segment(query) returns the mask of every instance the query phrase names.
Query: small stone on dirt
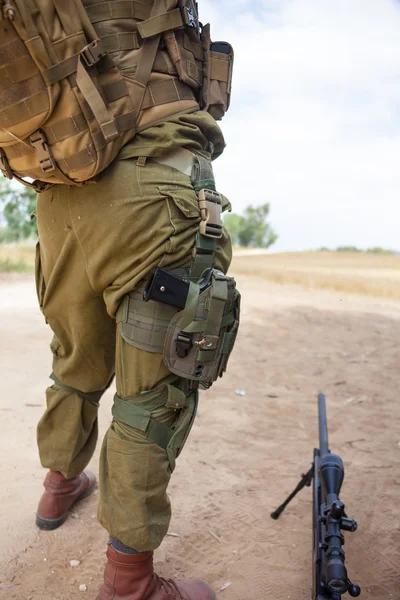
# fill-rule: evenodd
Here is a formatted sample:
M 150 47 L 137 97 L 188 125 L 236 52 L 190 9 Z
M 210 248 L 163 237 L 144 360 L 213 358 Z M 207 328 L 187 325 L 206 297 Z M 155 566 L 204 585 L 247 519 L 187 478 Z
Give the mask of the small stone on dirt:
M 80 565 L 80 561 L 78 560 L 70 560 L 70 566 L 73 567 L 78 567 Z
M 241 389 L 238 389 L 235 391 L 236 395 L 241 396 L 246 396 L 246 391 Z
M 226 583 L 221 587 L 219 591 L 221 592 L 225 590 L 232 585 L 232 582 L 228 582 Z
M 86 584 L 81 584 L 79 587 L 79 591 L 87 591 L 88 588 Z
M 78 513 L 73 513 L 72 512 L 71 517 L 75 519 L 79 519 L 80 518 Z

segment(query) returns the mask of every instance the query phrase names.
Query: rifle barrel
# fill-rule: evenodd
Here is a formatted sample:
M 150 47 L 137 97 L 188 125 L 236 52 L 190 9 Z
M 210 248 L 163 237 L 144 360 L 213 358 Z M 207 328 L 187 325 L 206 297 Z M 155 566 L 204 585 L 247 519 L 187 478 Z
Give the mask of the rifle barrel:
M 320 456 L 323 457 L 329 453 L 328 435 L 327 422 L 326 407 L 325 394 L 320 393 L 318 397 L 319 409 L 319 426 L 320 448 Z

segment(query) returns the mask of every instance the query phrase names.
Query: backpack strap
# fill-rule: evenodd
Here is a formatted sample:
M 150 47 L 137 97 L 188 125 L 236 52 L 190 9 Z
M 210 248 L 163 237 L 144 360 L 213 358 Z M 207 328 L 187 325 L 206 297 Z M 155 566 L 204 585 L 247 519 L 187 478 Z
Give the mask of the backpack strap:
M 82 55 L 78 58 L 76 82 L 78 87 L 92 111 L 95 118 L 98 123 L 107 143 L 117 138 L 119 133 L 114 117 L 101 96 L 96 86 L 83 64 Z M 95 42 L 90 46 L 100 52 L 98 60 L 102 57 L 101 52 L 100 45 Z
M 146 89 L 154 64 L 161 38 L 161 33 L 157 33 L 144 39 L 139 60 L 134 78 L 135 83 L 137 84 L 137 96 L 135 104 L 135 108 L 138 114 L 140 113 L 145 97 Z M 164 14 L 164 9 L 163 2 L 155 1 L 152 10 L 150 20 Z

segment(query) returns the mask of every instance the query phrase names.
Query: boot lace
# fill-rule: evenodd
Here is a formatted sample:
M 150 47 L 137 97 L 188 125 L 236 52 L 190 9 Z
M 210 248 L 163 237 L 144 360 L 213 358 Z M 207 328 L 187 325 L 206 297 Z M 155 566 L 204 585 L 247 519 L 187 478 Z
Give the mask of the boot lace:
M 182 595 L 174 580 L 169 579 L 167 580 L 161 577 L 154 573 L 153 577 L 155 581 L 159 586 L 166 594 L 174 597 L 174 600 L 186 600 Z

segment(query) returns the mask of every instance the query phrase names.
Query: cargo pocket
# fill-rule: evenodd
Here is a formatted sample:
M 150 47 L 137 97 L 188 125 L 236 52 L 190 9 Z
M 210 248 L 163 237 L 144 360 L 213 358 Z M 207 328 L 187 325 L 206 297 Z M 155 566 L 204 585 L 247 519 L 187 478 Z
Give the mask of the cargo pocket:
M 160 193 L 167 198 L 171 220 L 173 223 L 190 218 L 198 218 L 200 221 L 200 212 L 198 200 L 196 193 L 192 187 L 177 187 L 165 185 L 163 186 L 158 186 Z
M 168 254 L 173 253 L 187 245 L 189 252 L 198 229 L 198 225 L 200 221 L 200 211 L 198 199 L 196 193 L 192 187 L 158 186 L 159 191 L 165 198 L 168 205 L 169 216 L 172 229 L 172 234 L 168 242 L 167 251 Z
M 43 275 L 41 263 L 40 248 L 40 242 L 38 241 L 36 245 L 35 256 L 35 279 L 37 296 L 40 308 L 42 311 L 44 301 L 44 297 L 46 289 L 46 287 Z

